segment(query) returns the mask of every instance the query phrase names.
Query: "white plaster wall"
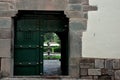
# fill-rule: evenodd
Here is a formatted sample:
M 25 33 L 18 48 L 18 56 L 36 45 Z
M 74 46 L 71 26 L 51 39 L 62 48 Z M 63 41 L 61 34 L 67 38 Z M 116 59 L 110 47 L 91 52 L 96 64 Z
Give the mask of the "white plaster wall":
M 120 58 L 120 0 L 90 0 L 90 4 L 93 5 L 97 5 L 98 7 L 98 11 L 90 12 L 89 11 L 88 25 L 87 30 L 88 31 L 84 32 L 83 36 L 83 40 L 81 41 L 83 41 L 82 48 L 83 46 L 82 53 L 83 57 L 90 57 L 107 58 Z

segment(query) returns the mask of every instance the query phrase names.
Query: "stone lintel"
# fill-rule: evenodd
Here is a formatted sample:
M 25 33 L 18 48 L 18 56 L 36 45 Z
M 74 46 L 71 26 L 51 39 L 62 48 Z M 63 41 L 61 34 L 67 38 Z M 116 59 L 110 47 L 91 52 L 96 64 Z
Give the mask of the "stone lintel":
M 32 0 L 17 0 L 16 5 L 17 9 L 20 10 L 65 10 L 65 9 L 67 5 L 67 0 L 34 0 L 36 1 Z M 32 5 L 32 6 L 31 7 L 31 5 Z

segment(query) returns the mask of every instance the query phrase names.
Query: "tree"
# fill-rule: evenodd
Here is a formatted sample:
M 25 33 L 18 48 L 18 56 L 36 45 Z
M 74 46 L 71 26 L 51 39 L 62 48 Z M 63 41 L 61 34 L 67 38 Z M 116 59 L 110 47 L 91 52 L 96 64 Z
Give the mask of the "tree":
M 44 36 L 45 43 L 46 42 L 53 42 L 60 43 L 60 40 L 58 36 L 56 35 L 58 34 L 52 33 L 46 33 Z

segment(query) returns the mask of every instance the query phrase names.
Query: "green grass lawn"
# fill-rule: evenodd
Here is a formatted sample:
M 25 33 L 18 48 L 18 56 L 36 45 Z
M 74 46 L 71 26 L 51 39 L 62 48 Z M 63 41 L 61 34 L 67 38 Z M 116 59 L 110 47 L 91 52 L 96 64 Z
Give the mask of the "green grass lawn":
M 44 59 L 46 60 L 51 59 L 61 59 L 61 56 L 59 55 L 53 55 L 47 56 L 49 55 L 44 55 Z

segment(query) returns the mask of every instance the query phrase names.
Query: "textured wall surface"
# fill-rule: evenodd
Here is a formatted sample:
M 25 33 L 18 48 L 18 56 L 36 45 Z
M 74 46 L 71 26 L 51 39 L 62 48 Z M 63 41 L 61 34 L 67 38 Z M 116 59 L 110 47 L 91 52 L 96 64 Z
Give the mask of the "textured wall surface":
M 96 58 L 84 58 L 80 59 L 80 78 L 86 79 L 101 80 L 120 80 L 120 60 L 118 59 L 108 59 L 102 58 L 104 59 L 100 58 L 102 59 Z
M 84 57 L 105 58 L 115 58 L 120 59 L 120 30 L 119 32 L 120 28 L 120 21 L 119 23 L 120 19 L 119 14 L 120 14 L 120 10 L 117 9 L 120 9 L 120 4 L 119 6 L 120 0 L 116 0 L 115 2 L 112 0 L 90 0 L 90 4 L 93 5 L 97 5 L 98 7 L 98 11 L 89 12 L 88 16 L 89 16 L 87 28 L 87 30 L 88 31 L 84 32 L 82 40 L 83 42 L 82 53 Z

